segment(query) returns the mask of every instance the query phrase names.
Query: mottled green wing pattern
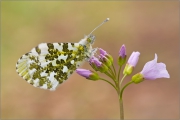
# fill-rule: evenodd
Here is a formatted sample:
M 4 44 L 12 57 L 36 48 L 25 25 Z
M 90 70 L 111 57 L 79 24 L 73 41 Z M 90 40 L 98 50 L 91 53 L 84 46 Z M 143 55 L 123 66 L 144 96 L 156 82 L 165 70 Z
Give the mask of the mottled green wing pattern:
M 37 46 L 38 47 L 33 48 L 30 52 L 23 55 L 18 61 L 16 65 L 16 70 L 20 76 L 24 78 L 27 82 L 31 84 L 35 87 L 38 87 L 44 89 L 55 90 L 59 84 L 63 83 L 66 79 L 67 80 L 70 75 L 75 71 L 77 67 L 79 67 L 82 62 L 87 58 L 86 52 L 86 48 L 82 44 L 76 43 L 42 43 Z

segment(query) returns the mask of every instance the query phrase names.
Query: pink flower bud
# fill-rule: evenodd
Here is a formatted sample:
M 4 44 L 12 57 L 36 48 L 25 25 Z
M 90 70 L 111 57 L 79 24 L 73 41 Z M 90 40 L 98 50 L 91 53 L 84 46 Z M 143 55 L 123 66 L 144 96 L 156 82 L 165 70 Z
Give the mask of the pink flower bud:
M 86 79 L 93 80 L 98 80 L 99 79 L 99 75 L 96 73 L 92 71 L 84 69 L 76 69 L 76 72 L 80 75 L 86 78 Z
M 118 62 L 119 66 L 123 66 L 121 65 L 125 64 L 126 60 L 126 49 L 124 43 L 120 49 L 119 53 L 119 57 Z
M 133 69 L 136 65 L 139 59 L 139 57 L 140 53 L 138 52 L 133 52 L 128 60 L 128 61 L 123 72 L 124 76 L 126 73 L 126 75 L 130 75 L 132 73 Z
M 119 57 L 124 58 L 126 57 L 126 48 L 124 44 L 123 44 L 121 48 L 120 49 L 119 53 Z

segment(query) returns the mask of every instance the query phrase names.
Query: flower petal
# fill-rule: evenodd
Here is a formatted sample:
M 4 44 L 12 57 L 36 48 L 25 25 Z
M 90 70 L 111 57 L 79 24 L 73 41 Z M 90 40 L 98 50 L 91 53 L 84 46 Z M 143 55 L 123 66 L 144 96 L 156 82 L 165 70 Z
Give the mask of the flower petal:
M 135 67 L 139 59 L 139 57 L 140 53 L 138 52 L 133 52 L 128 60 L 128 64 L 134 67 Z
M 170 76 L 167 70 L 166 69 L 166 65 L 163 63 L 157 63 L 157 66 L 159 70 L 159 75 L 158 73 L 157 78 L 170 78 Z
M 99 67 L 100 65 L 101 67 L 102 62 L 100 62 L 98 58 L 94 57 L 92 61 L 95 65 Z
M 93 73 L 89 70 L 83 69 L 76 69 L 76 72 L 80 75 L 86 78 L 90 78 L 88 77 Z
M 100 54 L 104 55 L 102 56 L 108 55 L 106 51 L 101 48 L 99 48 Z
M 154 60 L 150 61 L 146 63 L 143 69 L 140 73 L 143 74 L 144 78 L 147 80 L 154 80 L 158 78 L 168 78 L 170 77 L 167 70 L 166 69 L 166 65 L 163 63 L 157 63 L 157 54 L 155 54 L 155 56 Z
M 124 44 L 123 44 L 121 48 L 120 47 L 119 56 L 123 58 L 126 56 L 126 48 Z
M 148 74 L 148 72 L 152 70 L 152 68 L 153 70 L 155 66 L 156 68 L 157 59 L 157 55 L 155 53 L 155 57 L 154 60 L 150 61 L 145 64 L 141 73 L 144 74 Z

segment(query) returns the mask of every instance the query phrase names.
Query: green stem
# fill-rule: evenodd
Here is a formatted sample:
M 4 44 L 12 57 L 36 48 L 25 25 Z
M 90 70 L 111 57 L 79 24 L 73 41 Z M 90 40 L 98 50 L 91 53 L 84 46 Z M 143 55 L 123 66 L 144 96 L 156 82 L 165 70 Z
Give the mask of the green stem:
M 106 72 L 105 73 L 106 75 L 110 77 L 110 78 L 114 80 L 114 78 L 110 73 Z
M 123 66 L 120 66 L 118 72 L 118 81 L 119 81 L 121 68 Z
M 120 83 L 120 88 L 121 90 L 121 86 L 124 79 L 127 75 L 125 74 L 121 80 Z
M 109 67 L 109 71 L 115 79 L 115 77 L 116 77 L 114 72 L 112 71 L 111 67 Z
M 134 82 L 132 81 L 131 81 L 125 85 L 120 92 L 119 96 L 119 100 L 120 110 L 120 120 L 124 120 L 124 113 L 123 102 L 122 95 L 125 88 L 132 83 Z M 124 80 L 122 79 L 126 76 L 124 75 L 125 76 L 121 79 Z
M 123 99 L 120 98 L 120 94 L 119 96 L 119 101 L 120 113 L 120 120 L 124 120 L 124 114 L 123 103 Z
M 126 76 L 126 73 L 121 80 L 120 82 L 119 89 L 120 93 L 119 91 L 119 100 L 120 114 L 120 120 L 124 120 L 124 115 L 123 102 L 121 95 L 122 91 L 121 89 L 121 85 L 123 81 Z M 120 73 L 120 68 L 119 71 Z M 119 77 L 119 76 L 118 75 L 118 77 Z
M 119 110 L 120 114 L 119 113 L 120 117 L 120 120 L 124 120 L 122 119 L 121 118 L 123 114 L 121 114 L 122 107 L 121 109 L 122 105 L 120 102 L 120 91 L 119 84 L 116 84 L 116 86 L 118 90 L 117 91 L 119 100 L 119 104 L 120 112 Z
M 116 89 L 117 92 L 117 88 L 109 81 L 103 78 L 100 78 L 100 80 L 102 80 L 108 83 Z
M 132 81 L 131 81 L 125 85 L 122 89 L 120 93 L 120 99 L 122 99 L 122 96 L 124 89 L 128 86 L 134 82 Z
M 116 77 L 116 71 L 113 63 L 112 66 Z

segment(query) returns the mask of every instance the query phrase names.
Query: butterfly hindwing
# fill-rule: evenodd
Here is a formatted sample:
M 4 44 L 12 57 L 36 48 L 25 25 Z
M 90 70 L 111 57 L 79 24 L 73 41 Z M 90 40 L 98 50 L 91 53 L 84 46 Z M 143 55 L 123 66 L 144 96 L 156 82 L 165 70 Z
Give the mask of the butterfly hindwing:
M 55 90 L 57 86 L 63 82 L 68 79 L 68 78 L 85 59 L 87 57 L 86 54 L 86 50 L 84 46 L 78 43 L 42 43 L 37 46 L 38 47 L 33 48 L 30 52 L 23 55 L 18 61 L 16 65 L 16 70 L 20 76 L 24 78 L 27 82 L 33 85 L 33 86 L 45 89 Z

